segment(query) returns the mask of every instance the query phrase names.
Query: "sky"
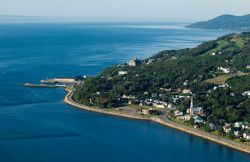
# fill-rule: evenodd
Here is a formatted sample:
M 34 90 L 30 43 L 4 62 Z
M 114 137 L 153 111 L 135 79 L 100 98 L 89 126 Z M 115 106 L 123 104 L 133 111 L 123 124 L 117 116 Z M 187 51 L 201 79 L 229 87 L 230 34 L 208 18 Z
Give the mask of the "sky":
M 250 14 L 250 0 L 0 0 L 0 15 L 18 15 L 31 16 L 54 17 L 76 17 L 84 20 L 123 21 L 135 20 L 150 21 L 192 21 L 209 19 L 222 14 L 230 14 L 239 15 Z

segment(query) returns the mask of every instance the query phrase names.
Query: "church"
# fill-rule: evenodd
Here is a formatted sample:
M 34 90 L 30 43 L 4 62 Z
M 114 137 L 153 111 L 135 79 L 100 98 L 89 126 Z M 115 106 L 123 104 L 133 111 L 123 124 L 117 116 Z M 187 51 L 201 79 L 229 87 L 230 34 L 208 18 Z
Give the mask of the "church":
M 191 116 L 198 115 L 203 115 L 204 111 L 203 107 L 194 107 L 193 101 L 193 97 L 191 97 L 191 100 L 190 107 L 191 108 L 187 109 L 187 113 Z

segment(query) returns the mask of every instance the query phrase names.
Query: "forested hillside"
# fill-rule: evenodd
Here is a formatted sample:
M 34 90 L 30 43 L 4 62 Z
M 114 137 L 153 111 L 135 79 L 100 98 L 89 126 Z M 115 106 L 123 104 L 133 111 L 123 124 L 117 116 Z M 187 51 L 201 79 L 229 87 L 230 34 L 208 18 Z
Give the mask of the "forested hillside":
M 177 50 L 169 50 L 163 51 L 145 60 L 141 60 L 139 65 L 131 66 L 127 64 L 118 65 L 105 69 L 102 73 L 95 77 L 88 78 L 83 84 L 77 86 L 74 95 L 74 99 L 79 102 L 88 105 L 97 106 L 101 108 L 109 108 L 116 107 L 127 104 L 128 100 L 123 97 L 127 96 L 137 102 L 142 103 L 149 99 L 163 101 L 167 103 L 171 103 L 179 109 L 184 111 L 189 108 L 190 100 L 187 96 L 194 96 L 195 100 L 195 105 L 204 107 L 210 121 L 217 122 L 222 119 L 230 122 L 241 121 L 246 121 L 250 122 L 250 97 L 242 93 L 250 90 L 250 77 L 249 73 L 250 57 L 250 33 L 246 32 L 241 34 L 231 34 L 217 39 L 217 40 L 206 42 L 194 48 Z

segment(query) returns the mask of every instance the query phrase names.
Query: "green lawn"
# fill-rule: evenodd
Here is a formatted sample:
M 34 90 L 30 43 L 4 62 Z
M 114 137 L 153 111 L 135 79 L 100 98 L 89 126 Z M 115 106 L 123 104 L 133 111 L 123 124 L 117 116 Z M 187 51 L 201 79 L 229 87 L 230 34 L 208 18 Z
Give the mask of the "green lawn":
M 226 80 L 227 80 L 233 76 L 231 75 L 220 75 L 216 77 L 211 79 L 210 79 L 203 81 L 207 83 L 220 84 L 225 84 Z

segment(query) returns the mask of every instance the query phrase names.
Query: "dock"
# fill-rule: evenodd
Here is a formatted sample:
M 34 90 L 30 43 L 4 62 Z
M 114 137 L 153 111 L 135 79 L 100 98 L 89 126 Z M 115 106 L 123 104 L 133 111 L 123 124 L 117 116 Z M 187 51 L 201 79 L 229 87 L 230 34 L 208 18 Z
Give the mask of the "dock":
M 27 87 L 31 87 L 44 88 L 55 88 L 60 87 L 55 85 L 41 84 L 35 84 L 25 83 L 24 86 Z
M 66 88 L 70 86 L 78 83 L 79 82 L 84 80 L 85 78 L 86 80 L 86 76 L 77 76 L 74 78 L 54 78 L 50 79 L 40 80 L 40 83 L 35 84 L 31 83 L 26 83 L 22 85 L 26 87 L 43 88 Z
M 40 83 L 43 84 L 54 84 L 58 83 L 71 84 L 76 82 L 77 81 L 73 78 L 56 78 L 52 79 L 40 80 Z

